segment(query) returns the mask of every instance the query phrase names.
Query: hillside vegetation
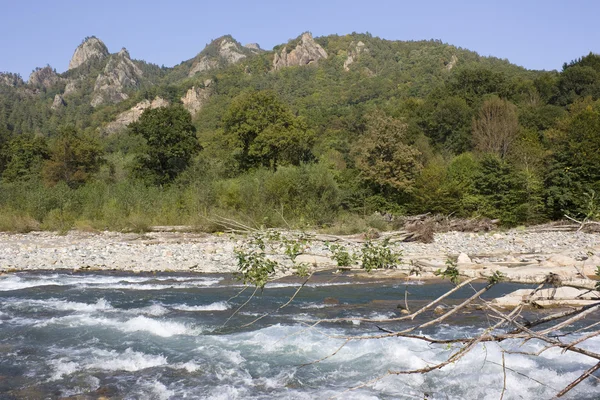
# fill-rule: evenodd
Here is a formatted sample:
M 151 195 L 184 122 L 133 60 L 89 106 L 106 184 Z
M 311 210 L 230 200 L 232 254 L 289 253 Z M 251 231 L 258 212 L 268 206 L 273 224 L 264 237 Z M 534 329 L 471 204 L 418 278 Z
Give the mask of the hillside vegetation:
M 350 233 L 368 227 L 385 228 L 381 215 L 406 215 L 430 212 L 463 217 L 489 217 L 509 226 L 561 219 L 563 215 L 595 217 L 599 214 L 600 172 L 600 55 L 590 54 L 565 64 L 561 72 L 532 71 L 438 41 L 389 41 L 366 34 L 312 38 L 308 32 L 269 51 L 239 43 L 229 35 L 216 39 L 195 57 L 169 69 L 130 58 L 126 49 L 110 55 L 99 38 L 86 38 L 76 51 L 77 66 L 61 74 L 49 67 L 36 69 L 25 83 L 18 74 L 0 73 L 0 230 L 25 231 L 39 228 L 65 231 L 72 228 L 87 229 L 143 230 L 152 225 L 192 225 L 205 230 L 220 229 L 209 222 L 215 216 L 224 216 L 257 226 L 321 227 Z

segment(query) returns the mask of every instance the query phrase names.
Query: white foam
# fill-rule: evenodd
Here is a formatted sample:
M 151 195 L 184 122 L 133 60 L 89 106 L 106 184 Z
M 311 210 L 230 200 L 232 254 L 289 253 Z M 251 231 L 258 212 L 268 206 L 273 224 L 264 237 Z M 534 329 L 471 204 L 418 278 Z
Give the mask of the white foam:
M 158 290 L 180 288 L 208 287 L 217 285 L 224 278 L 202 277 L 175 277 L 163 276 L 159 277 L 149 276 L 109 276 L 81 274 L 72 275 L 64 274 L 52 274 L 50 275 L 37 275 L 27 276 L 9 275 L 0 277 L 0 291 L 7 291 L 27 289 L 33 287 L 54 285 L 55 286 L 71 286 L 76 285 L 79 287 L 101 289 L 120 289 L 143 290 Z
M 182 311 L 224 311 L 229 309 L 232 307 L 228 303 L 224 301 L 219 301 L 221 302 L 216 302 L 206 305 L 190 306 L 186 304 L 174 305 L 171 308 Z
M 167 321 L 161 321 L 140 316 L 127 321 L 118 328 L 126 332 L 147 332 L 157 336 L 165 337 L 169 337 L 177 335 L 195 335 L 199 333 L 198 330 L 191 329 L 182 323 Z
M 80 315 L 76 314 L 63 317 L 56 317 L 43 321 L 39 321 L 34 325 L 39 328 L 43 328 L 50 325 L 65 325 L 70 327 L 91 326 L 100 326 L 104 328 L 109 327 L 128 333 L 133 332 L 146 332 L 157 336 L 168 337 L 179 335 L 191 335 L 196 336 L 201 333 L 201 329 L 197 328 L 193 328 L 179 322 L 158 320 L 142 316 L 138 316 L 134 318 L 123 321 L 101 317 L 97 317 L 87 314 Z
M 155 316 L 162 316 L 169 313 L 168 309 L 162 305 L 158 304 L 153 304 L 146 307 L 126 310 L 122 310 L 129 314 L 139 314 Z
M 134 351 L 130 347 L 123 352 L 111 351 L 99 349 L 94 349 L 83 351 L 72 349 L 64 349 L 60 352 L 68 353 L 69 356 L 50 361 L 50 364 L 53 368 L 53 373 L 49 380 L 56 380 L 79 371 L 86 370 L 113 371 L 127 371 L 132 372 L 155 367 L 168 365 L 166 357 L 159 355 L 151 355 Z

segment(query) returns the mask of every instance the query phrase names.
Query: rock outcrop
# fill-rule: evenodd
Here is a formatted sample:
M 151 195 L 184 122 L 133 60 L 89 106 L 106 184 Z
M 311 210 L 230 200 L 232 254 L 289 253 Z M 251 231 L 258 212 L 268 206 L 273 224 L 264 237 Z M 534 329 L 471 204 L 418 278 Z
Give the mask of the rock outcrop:
M 106 126 L 102 131 L 106 134 L 113 134 L 126 128 L 130 124 L 138 120 L 146 109 L 154 109 L 162 107 L 167 107 L 170 103 L 166 100 L 157 96 L 151 101 L 147 100 L 147 99 L 140 102 L 130 109 L 118 115 L 117 119 Z
M 445 67 L 447 71 L 449 71 L 453 69 L 456 65 L 458 61 L 458 59 L 456 55 L 452 55 L 451 59 L 450 61 L 446 63 Z
M 249 43 L 243 46 L 256 54 L 260 53 L 264 51 L 260 46 L 258 43 Z
M 52 110 L 57 110 L 62 108 L 67 105 L 63 98 L 60 94 L 56 94 L 54 98 L 53 103 L 51 107 Z
M 21 86 L 25 83 L 24 82 L 19 74 L 11 73 L 6 73 L 0 73 L 0 85 L 4 85 L 14 87 Z
M 91 104 L 94 108 L 105 103 L 117 103 L 130 97 L 124 92 L 138 87 L 141 78 L 143 74 L 142 70 L 131 60 L 129 54 L 124 47 L 118 54 L 112 55 L 103 71 L 96 80 Z
M 85 39 L 76 49 L 69 63 L 68 70 L 76 68 L 93 58 L 101 60 L 109 56 L 109 51 L 105 44 L 99 39 L 93 36 Z
M 206 80 L 204 83 L 204 87 L 193 87 L 187 91 L 185 95 L 181 99 L 184 106 L 190 113 L 194 117 L 202 108 L 208 100 L 211 94 L 212 90 L 211 86 L 212 82 L 211 80 Z
M 31 74 L 27 83 L 32 86 L 39 87 L 49 88 L 53 86 L 58 83 L 61 79 L 56 73 L 49 65 L 43 68 L 36 68 Z
M 211 42 L 196 58 L 192 65 L 191 69 L 187 76 L 193 76 L 197 73 L 217 68 L 220 66 L 234 64 L 247 57 L 247 52 L 251 53 L 253 51 L 242 46 L 232 38 L 229 36 L 224 36 Z
M 68 83 L 66 84 L 63 96 L 66 96 L 71 94 L 77 91 L 78 80 L 68 80 Z
M 491 301 L 496 305 L 509 308 L 516 307 L 524 301 L 527 303 L 534 303 L 539 306 L 545 307 L 552 306 L 584 306 L 592 304 L 597 304 L 600 299 L 600 292 L 587 290 L 570 287 L 559 287 L 540 290 L 531 296 L 533 289 L 520 289 Z
M 314 40 L 310 33 L 307 32 L 301 35 L 300 41 L 294 48 L 290 50 L 287 45 L 278 53 L 276 53 L 273 62 L 273 69 L 278 70 L 282 68 L 293 66 L 302 66 L 311 64 L 328 57 L 327 52 L 318 44 Z
M 355 44 L 353 41 L 351 44 L 351 48 L 348 52 L 348 54 L 347 58 L 344 63 L 343 67 L 345 71 L 349 71 L 350 70 L 349 66 L 356 60 L 361 53 L 370 51 L 365 47 L 365 44 L 361 41 Z

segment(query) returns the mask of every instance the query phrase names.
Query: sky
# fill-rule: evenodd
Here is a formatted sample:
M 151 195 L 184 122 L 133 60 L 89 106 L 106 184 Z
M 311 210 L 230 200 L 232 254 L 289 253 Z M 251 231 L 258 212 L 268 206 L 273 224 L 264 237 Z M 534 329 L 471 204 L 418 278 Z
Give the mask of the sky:
M 446 43 L 503 59 L 530 69 L 561 70 L 562 64 L 592 52 L 600 53 L 600 25 L 596 22 L 600 11 L 600 1 L 594 0 L 519 0 L 490 1 L 482 0 L 407 1 L 349 0 L 301 0 L 205 1 L 105 0 L 92 2 L 84 0 L 26 1 L 0 0 L 0 71 L 17 72 L 26 80 L 34 68 L 50 65 L 59 72 L 64 72 L 75 49 L 85 37 L 94 35 L 102 40 L 113 54 L 126 46 L 132 58 L 170 67 L 193 57 L 212 40 L 228 33 L 244 44 L 256 41 L 266 50 L 308 31 L 315 36 L 369 32 L 374 36 L 390 40 L 439 39 Z

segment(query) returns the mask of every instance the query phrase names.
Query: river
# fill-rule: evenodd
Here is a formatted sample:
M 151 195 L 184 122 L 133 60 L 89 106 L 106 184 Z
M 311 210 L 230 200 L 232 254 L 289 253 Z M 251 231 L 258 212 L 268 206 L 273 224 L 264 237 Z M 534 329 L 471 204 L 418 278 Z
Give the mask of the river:
M 426 375 L 389 376 L 356 390 L 347 390 L 383 375 L 389 370 L 397 371 L 418 368 L 446 359 L 457 347 L 430 344 L 413 339 L 393 338 L 351 341 L 336 354 L 317 363 L 312 363 L 334 353 L 345 341 L 338 336 L 380 334 L 378 325 L 393 330 L 406 326 L 399 323 L 383 324 L 360 322 L 358 318 L 388 318 L 401 315 L 397 304 L 404 304 L 404 291 L 408 290 L 409 307 L 415 309 L 453 287 L 448 283 L 425 284 L 386 280 L 357 281 L 331 274 L 321 274 L 310 281 L 287 307 L 276 311 L 299 288 L 299 282 L 290 280 L 273 283 L 250 299 L 251 288 L 239 294 L 243 286 L 229 275 L 158 274 L 34 272 L 0 275 L 0 399 L 98 399 L 325 399 L 334 396 L 343 399 L 500 399 L 504 381 L 501 350 L 539 350 L 543 345 L 537 341 L 481 344 L 458 362 Z M 549 399 L 596 362 L 588 357 L 552 349 L 536 357 L 519 354 L 506 354 L 506 389 L 504 399 Z M 481 311 L 472 309 L 423 333 L 440 338 L 459 337 L 481 331 L 492 323 Z M 592 378 L 584 381 L 565 398 L 598 400 L 600 393 L 599 380 Z M 523 286 L 500 283 L 486 295 L 499 296 Z M 346 323 L 322 323 L 312 329 L 307 327 L 319 318 L 349 317 Z M 465 288 L 446 301 L 449 306 L 473 293 L 473 288 Z M 600 352 L 600 337 L 584 342 L 587 348 Z M 268 310 L 272 314 L 245 327 Z

